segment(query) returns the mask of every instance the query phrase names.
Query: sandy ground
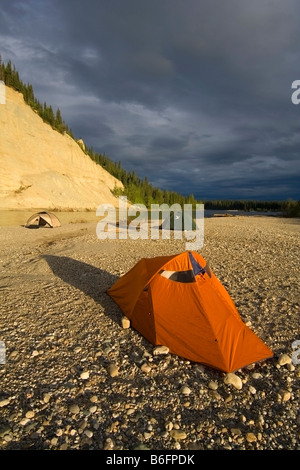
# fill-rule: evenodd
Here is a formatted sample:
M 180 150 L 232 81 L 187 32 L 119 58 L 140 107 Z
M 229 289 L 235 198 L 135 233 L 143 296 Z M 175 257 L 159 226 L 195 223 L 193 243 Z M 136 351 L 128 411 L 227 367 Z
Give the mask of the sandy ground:
M 105 292 L 119 277 L 130 269 L 140 258 L 179 253 L 185 250 L 185 240 L 98 240 L 95 223 L 66 224 L 59 228 L 30 230 L 20 227 L 0 227 L 1 259 L 1 296 L 0 339 L 6 347 L 6 362 L 0 366 L 0 449 L 7 449 L 207 449 L 272 449 L 299 450 L 299 367 L 294 342 L 300 339 L 299 325 L 300 295 L 299 242 L 300 220 L 268 217 L 226 217 L 205 219 L 204 245 L 200 252 L 232 297 L 242 318 L 275 353 L 272 359 L 236 372 L 243 385 L 241 389 L 223 382 L 225 374 L 171 355 L 153 356 L 153 347 L 136 330 L 121 328 L 121 311 Z M 113 363 L 116 371 L 114 376 L 109 368 Z M 289 360 L 279 362 L 284 353 Z

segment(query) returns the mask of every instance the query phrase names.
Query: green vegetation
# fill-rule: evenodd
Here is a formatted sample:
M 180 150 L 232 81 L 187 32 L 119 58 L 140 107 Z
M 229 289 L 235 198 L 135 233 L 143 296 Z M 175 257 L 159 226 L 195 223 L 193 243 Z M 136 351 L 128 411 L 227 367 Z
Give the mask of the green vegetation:
M 284 216 L 287 217 L 296 218 L 300 217 L 300 201 L 288 200 L 289 201 L 284 201 L 282 204 L 282 211 Z
M 96 152 L 91 148 L 86 148 L 86 152 L 94 161 L 102 166 L 106 170 L 116 178 L 123 183 L 124 191 L 117 189 L 114 192 L 116 196 L 120 195 L 124 195 L 133 203 L 138 203 L 143 204 L 150 209 L 151 204 L 160 204 L 165 203 L 169 205 L 176 203 L 180 204 L 182 206 L 185 204 L 196 204 L 197 202 L 192 194 L 188 196 L 184 196 L 176 192 L 165 190 L 152 186 L 147 177 L 142 179 L 137 176 L 134 170 L 129 172 L 122 168 L 121 162 L 115 163 L 104 154 L 100 154 Z
M 218 200 L 204 201 L 205 209 L 222 210 L 236 210 L 250 212 L 250 211 L 263 212 L 276 212 L 280 213 L 285 217 L 300 217 L 300 201 L 295 201 L 291 199 L 285 201 L 269 201 L 247 200 Z
M 154 203 L 160 204 L 165 203 L 169 205 L 176 203 L 182 205 L 188 203 L 194 204 L 197 202 L 193 195 L 185 196 L 175 192 L 162 190 L 154 187 L 150 184 L 147 178 L 141 179 L 136 175 L 134 171 L 130 172 L 123 169 L 120 162 L 115 163 L 104 154 L 97 153 L 91 148 L 86 148 L 85 151 L 88 156 L 98 164 L 123 183 L 124 191 L 115 190 L 115 195 L 126 195 L 129 201 L 133 203 L 142 203 L 149 207 Z M 41 104 L 36 98 L 31 84 L 24 84 L 14 66 L 8 61 L 6 65 L 2 62 L 0 54 L 0 79 L 8 86 L 23 94 L 24 100 L 40 117 L 54 129 L 61 133 L 67 133 L 74 139 L 73 133 L 62 119 L 61 112 L 59 108 L 54 112 L 52 107 L 45 103 Z
M 213 200 L 209 201 L 205 201 L 205 209 L 222 210 L 231 210 L 248 211 L 246 212 L 255 211 L 267 211 L 278 212 L 282 210 L 282 202 L 278 201 L 269 201 L 247 200 Z
M 265 211 L 281 212 L 288 217 L 300 217 L 300 201 L 268 201 L 214 200 L 202 201 L 196 200 L 193 194 L 186 196 L 174 191 L 163 190 L 153 186 L 146 177 L 142 179 L 136 175 L 135 171 L 128 172 L 122 167 L 121 162 L 114 162 L 103 153 L 97 153 L 91 148 L 86 147 L 83 151 L 93 160 L 116 178 L 123 183 L 124 190 L 114 189 L 115 196 L 122 195 L 126 196 L 131 203 L 140 203 L 146 205 L 149 209 L 152 204 L 166 204 L 171 205 L 176 203 L 183 207 L 184 204 L 192 204 L 194 208 L 196 203 L 204 203 L 205 209 L 222 210 Z M 47 123 L 54 129 L 63 134 L 67 133 L 75 140 L 71 130 L 62 119 L 61 112 L 59 108 L 54 112 L 52 107 L 47 105 L 45 101 L 42 105 L 36 98 L 31 84 L 24 84 L 14 66 L 8 61 L 6 65 L 2 62 L 0 54 L 0 79 L 8 86 L 23 94 L 25 102 Z
M 44 121 L 52 126 L 52 128 L 63 134 L 63 133 L 67 132 L 72 138 L 73 136 L 72 132 L 62 119 L 59 107 L 54 113 L 52 106 L 48 106 L 45 102 L 41 104 L 34 94 L 33 88 L 31 84 L 26 84 L 20 79 L 19 74 L 9 60 L 6 65 L 3 63 L 0 54 L 0 78 L 6 85 L 23 94 L 24 100 Z

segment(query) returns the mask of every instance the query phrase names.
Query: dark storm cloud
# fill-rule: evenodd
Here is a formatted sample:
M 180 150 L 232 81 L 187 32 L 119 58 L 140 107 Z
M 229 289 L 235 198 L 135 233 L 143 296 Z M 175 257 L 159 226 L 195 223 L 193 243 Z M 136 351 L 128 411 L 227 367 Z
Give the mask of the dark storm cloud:
M 274 198 L 299 197 L 299 140 L 300 108 L 291 103 L 291 83 L 300 77 L 300 32 L 299 28 L 300 12 L 297 0 L 254 0 L 250 2 L 235 0 L 125 0 L 86 0 L 67 0 L 21 1 L 3 2 L 0 11 L 0 52 L 4 60 L 11 59 L 19 71 L 23 80 L 32 83 L 39 99 L 60 108 L 64 118 L 77 136 L 85 139 L 88 145 L 117 161 L 121 160 L 125 168 L 135 169 L 141 177 L 147 176 L 153 184 L 185 193 L 194 192 L 198 198 Z
M 181 152 L 183 151 L 186 145 L 187 138 L 185 136 L 181 138 L 173 137 L 167 137 L 163 136 L 163 137 L 154 138 L 150 143 L 150 145 L 151 149 L 157 152 L 161 150 L 162 152 L 166 152 L 167 151 L 172 153 L 172 155 L 175 151 L 176 153 Z

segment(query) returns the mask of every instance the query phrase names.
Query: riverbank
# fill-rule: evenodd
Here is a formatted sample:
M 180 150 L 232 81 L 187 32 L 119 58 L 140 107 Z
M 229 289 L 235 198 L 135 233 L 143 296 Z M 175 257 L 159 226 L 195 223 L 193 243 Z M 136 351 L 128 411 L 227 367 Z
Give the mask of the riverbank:
M 154 356 L 154 347 L 132 329 L 123 329 L 121 322 L 122 313 L 105 292 L 119 277 L 130 269 L 140 258 L 179 253 L 185 250 L 185 240 L 99 240 L 96 235 L 96 224 L 92 222 L 71 223 L 54 229 L 29 230 L 21 226 L 0 228 L 1 258 L 1 296 L 0 339 L 6 346 L 6 363 L 0 366 L 0 449 L 114 449 L 175 449 L 292 450 L 299 449 L 299 365 L 292 362 L 293 342 L 300 339 L 299 326 L 299 237 L 300 227 L 299 220 L 268 217 L 234 217 L 209 218 L 205 220 L 204 244 L 201 253 L 234 300 L 242 318 L 274 352 L 274 358 L 235 372 L 241 388 L 224 382 L 226 374 L 190 362 L 171 354 Z
M 67 224 L 97 222 L 102 218 L 96 214 L 96 210 L 91 211 L 50 211 L 56 215 L 63 225 Z M 36 212 L 41 211 L 37 209 L 35 210 L 0 210 L 0 227 L 17 226 L 25 225 L 27 220 Z M 243 211 L 210 210 L 209 210 L 204 210 L 204 217 L 206 218 L 228 216 L 234 217 L 238 216 L 268 217 L 280 217 L 283 215 L 278 212 L 271 212 L 262 213 L 258 211 L 253 211 L 249 212 Z M 148 214 L 149 220 L 151 220 L 151 213 Z

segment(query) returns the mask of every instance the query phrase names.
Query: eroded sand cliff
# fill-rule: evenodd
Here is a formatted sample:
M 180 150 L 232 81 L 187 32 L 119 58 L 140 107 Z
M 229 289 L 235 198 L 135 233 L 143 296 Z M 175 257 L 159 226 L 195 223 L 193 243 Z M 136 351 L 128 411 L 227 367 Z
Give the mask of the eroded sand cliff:
M 101 204 L 106 203 L 117 205 L 118 201 L 111 192 L 115 187 L 122 187 L 122 184 L 100 166 L 96 164 L 70 136 L 60 134 L 42 120 L 24 101 L 23 95 L 6 86 L 6 103 L 0 105 L 0 209 L 27 209 L 36 208 L 66 210 L 93 210 Z

